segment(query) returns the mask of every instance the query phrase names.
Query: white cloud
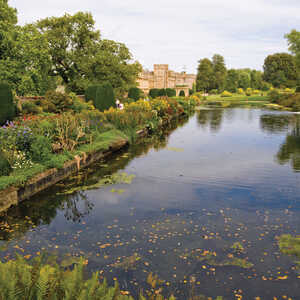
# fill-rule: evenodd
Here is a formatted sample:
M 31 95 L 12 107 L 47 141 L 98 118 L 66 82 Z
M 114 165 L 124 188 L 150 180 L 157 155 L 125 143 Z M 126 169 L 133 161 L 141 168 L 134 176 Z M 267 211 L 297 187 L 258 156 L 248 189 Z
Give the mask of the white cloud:
M 261 69 L 265 57 L 270 53 L 287 51 L 287 44 L 283 35 L 300 24 L 300 2 L 295 0 L 282 1 L 278 0 L 254 0 L 250 1 L 230 0 L 212 0 L 208 1 L 198 0 L 154 0 L 150 1 L 136 0 L 119 1 L 121 0 L 85 0 L 57 0 L 47 1 L 29 0 L 25 1 L 11 0 L 10 4 L 18 9 L 20 23 L 32 22 L 38 19 L 53 15 L 58 16 L 66 12 L 71 13 L 78 11 L 91 11 L 96 21 L 96 25 L 101 31 L 103 37 L 123 42 L 128 46 L 136 58 L 146 67 L 151 69 L 154 63 L 169 63 L 170 67 L 179 72 L 185 64 L 190 72 L 195 72 L 198 60 L 204 57 L 211 57 L 215 52 L 224 55 L 228 67 L 248 67 Z

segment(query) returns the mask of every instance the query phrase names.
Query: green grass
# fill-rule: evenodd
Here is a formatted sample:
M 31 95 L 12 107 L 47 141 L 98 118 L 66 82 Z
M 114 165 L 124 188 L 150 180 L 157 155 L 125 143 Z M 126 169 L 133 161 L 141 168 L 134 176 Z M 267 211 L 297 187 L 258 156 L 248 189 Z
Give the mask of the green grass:
M 26 169 L 17 170 L 13 172 L 8 176 L 4 176 L 0 177 L 0 190 L 2 190 L 9 187 L 10 186 L 14 185 L 15 186 L 23 186 L 27 180 L 28 181 L 31 178 L 47 169 L 47 167 L 39 164 L 34 164 L 33 167 Z
M 244 101 L 242 102 L 249 101 L 269 101 L 269 97 L 265 95 L 264 96 L 258 95 L 254 95 L 250 96 L 234 94 L 233 96 L 229 97 L 221 97 L 221 95 L 210 95 L 206 97 L 206 101 Z

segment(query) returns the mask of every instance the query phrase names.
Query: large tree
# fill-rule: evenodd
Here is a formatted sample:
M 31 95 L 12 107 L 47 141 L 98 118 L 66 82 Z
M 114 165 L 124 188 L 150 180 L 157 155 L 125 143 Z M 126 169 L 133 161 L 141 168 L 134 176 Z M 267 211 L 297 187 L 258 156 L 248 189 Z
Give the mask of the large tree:
M 229 69 L 231 70 L 228 70 L 226 80 L 225 89 L 230 92 L 235 93 L 238 87 L 239 74 L 237 70 L 233 69 Z
M 238 71 L 239 75 L 238 86 L 240 88 L 244 89 L 244 90 L 250 87 L 251 87 L 251 77 L 250 72 L 252 72 L 248 69 L 241 69 L 239 70 Z
M 8 2 L 4 0 L 0 0 L 0 81 L 9 83 L 16 91 L 18 95 L 31 94 L 44 94 L 47 89 L 54 85 L 53 81 L 47 74 L 51 66 L 50 56 L 48 52 L 47 43 L 45 39 L 37 30 L 34 26 L 28 25 L 22 27 L 16 25 L 17 21 L 17 14 L 16 10 L 8 6 Z
M 255 70 L 251 70 L 250 76 L 251 84 L 251 88 L 256 89 L 262 89 L 263 83 L 263 73 L 260 71 Z
M 212 59 L 213 71 L 214 73 L 212 85 L 215 90 L 216 88 L 219 92 L 223 91 L 225 86 L 227 73 L 227 69 L 226 69 L 224 57 L 218 54 L 215 54 Z
M 293 56 L 287 53 L 275 53 L 277 54 L 270 55 L 265 59 L 263 69 L 264 67 L 264 80 L 270 83 L 275 87 L 285 86 L 289 87 L 293 87 L 296 85 L 297 77 L 297 70 L 295 60 Z
M 52 75 L 56 76 L 59 75 L 70 89 L 76 92 L 82 92 L 91 83 L 98 82 L 110 81 L 113 87 L 120 92 L 123 92 L 135 83 L 137 75 L 141 70 L 139 63 L 132 63 L 132 56 L 127 47 L 123 44 L 108 40 L 101 40 L 99 31 L 95 29 L 95 21 L 90 13 L 79 12 L 74 15 L 65 14 L 63 17 L 53 17 L 38 21 L 36 25 L 40 31 L 44 34 L 48 41 L 53 64 Z
M 285 35 L 285 38 L 287 38 L 289 47 L 289 49 L 294 56 L 297 69 L 297 76 L 298 86 L 300 86 L 300 32 L 295 30 L 292 30 L 290 33 Z
M 201 59 L 199 62 L 197 73 L 196 86 L 197 91 L 202 91 L 207 92 L 211 90 L 212 88 L 212 84 L 214 73 L 213 69 L 213 65 L 211 61 L 207 58 L 203 58 L 205 59 Z
M 11 54 L 11 50 L 13 42 L 14 36 L 14 30 L 17 23 L 17 13 L 16 9 L 13 8 L 8 5 L 8 0 L 0 0 L 0 60 L 4 59 L 6 57 Z

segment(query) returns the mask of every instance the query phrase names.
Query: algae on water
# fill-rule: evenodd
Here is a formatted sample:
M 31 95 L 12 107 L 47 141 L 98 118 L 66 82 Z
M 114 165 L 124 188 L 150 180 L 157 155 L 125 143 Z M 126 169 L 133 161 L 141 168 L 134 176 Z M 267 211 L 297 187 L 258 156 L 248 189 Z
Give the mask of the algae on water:
M 88 190 L 97 189 L 105 186 L 119 184 L 131 184 L 133 179 L 137 176 L 132 174 L 128 174 L 125 172 L 118 172 L 111 175 L 104 175 L 106 176 L 100 178 L 97 183 L 82 186 L 78 186 L 67 189 L 64 191 L 57 194 L 60 195 L 72 194 L 78 191 L 84 191 Z M 110 191 L 113 192 L 118 192 L 116 193 L 121 194 L 125 191 L 120 189 L 119 190 L 115 189 L 114 189 Z

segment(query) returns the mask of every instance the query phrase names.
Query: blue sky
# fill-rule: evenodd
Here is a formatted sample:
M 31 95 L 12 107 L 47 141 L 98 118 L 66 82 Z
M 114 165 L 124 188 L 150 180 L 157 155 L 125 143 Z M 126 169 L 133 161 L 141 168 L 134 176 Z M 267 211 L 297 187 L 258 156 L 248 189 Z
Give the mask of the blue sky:
M 247 67 L 261 69 L 266 55 L 278 52 L 287 52 L 287 42 L 283 35 L 294 29 L 300 30 L 300 0 L 294 0 L 205 0 L 154 0 L 150 1 L 142 0 L 45 0 L 10 0 L 8 4 L 17 8 L 20 24 L 29 23 L 50 16 L 61 16 L 66 12 L 72 14 L 78 11 L 87 11 L 92 13 L 96 21 L 96 28 L 101 30 L 102 37 L 126 43 L 135 58 L 146 68 L 151 69 L 154 63 L 168 63 L 173 70 L 182 71 L 185 65 L 188 72 L 195 73 L 199 58 L 210 57 L 216 53 L 223 55 L 228 68 L 242 68 Z

